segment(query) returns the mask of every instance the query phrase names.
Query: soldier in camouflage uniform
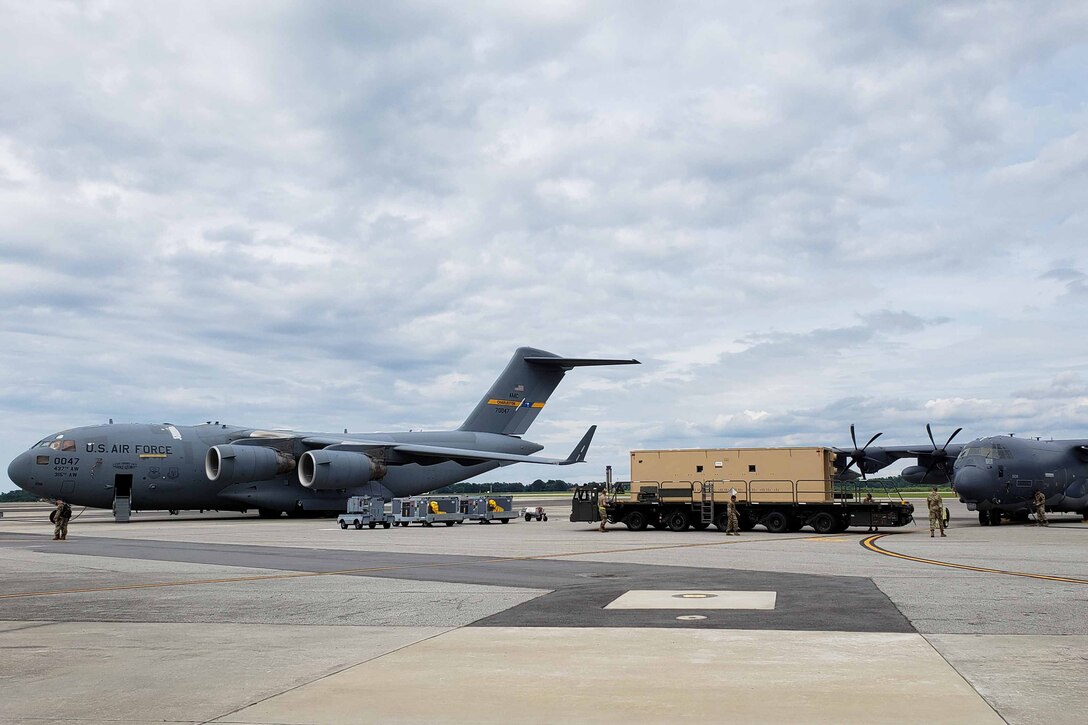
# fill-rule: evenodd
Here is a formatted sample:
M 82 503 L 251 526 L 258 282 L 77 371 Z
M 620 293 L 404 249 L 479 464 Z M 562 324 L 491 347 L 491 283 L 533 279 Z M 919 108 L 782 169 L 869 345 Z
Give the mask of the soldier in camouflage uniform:
M 599 531 L 602 532 L 606 532 L 607 514 L 607 508 L 606 508 L 608 500 L 606 491 L 603 490 L 599 493 L 597 503 L 600 520 Z
M 927 497 L 927 502 L 929 514 L 929 521 L 931 537 L 933 537 L 935 529 L 939 527 L 941 536 L 945 537 L 944 511 L 943 500 L 938 491 L 936 486 L 933 486 L 931 492 Z
M 55 511 L 51 517 L 54 523 L 55 528 L 54 535 L 54 540 L 65 540 L 67 535 L 68 524 L 71 517 L 71 507 L 61 499 L 57 499 Z
M 1046 527 L 1049 525 L 1047 519 L 1045 509 L 1046 497 L 1040 489 L 1036 489 L 1033 499 L 1035 509 L 1036 521 L 1036 525 Z
M 727 522 L 726 535 L 740 535 L 739 526 L 739 517 L 736 508 L 736 495 L 731 495 L 727 505 Z

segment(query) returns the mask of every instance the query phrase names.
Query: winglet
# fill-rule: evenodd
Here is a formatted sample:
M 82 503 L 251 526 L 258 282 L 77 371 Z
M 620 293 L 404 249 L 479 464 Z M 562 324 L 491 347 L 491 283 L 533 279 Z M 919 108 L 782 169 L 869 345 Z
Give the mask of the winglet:
M 584 462 L 584 461 L 597 426 L 592 425 L 562 464 L 565 465 Z

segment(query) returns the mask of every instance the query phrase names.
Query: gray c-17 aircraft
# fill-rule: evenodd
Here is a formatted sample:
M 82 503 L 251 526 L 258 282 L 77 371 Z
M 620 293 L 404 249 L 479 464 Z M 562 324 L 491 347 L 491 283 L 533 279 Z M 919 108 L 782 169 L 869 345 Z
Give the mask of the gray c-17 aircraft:
M 894 446 L 872 447 L 872 443 L 882 434 L 876 434 L 863 446 L 858 447 L 852 426 L 853 449 L 836 449 L 836 469 L 840 478 L 851 465 L 857 465 L 863 477 L 879 470 L 902 458 L 916 458 L 918 465 L 905 468 L 901 475 L 910 483 L 933 485 L 951 484 L 959 500 L 978 513 L 980 525 L 1000 525 L 1003 516 L 1015 521 L 1026 521 L 1034 508 L 1033 499 L 1036 489 L 1044 492 L 1047 511 L 1079 513 L 1088 522 L 1088 439 L 1046 441 L 1032 438 L 1016 438 L 1011 435 L 979 438 L 967 444 L 954 445 L 950 442 L 963 429 L 957 429 L 941 447 L 935 443 L 931 428 L 927 425 L 931 446 Z
M 544 446 L 521 439 L 567 371 L 580 366 L 639 364 L 633 359 L 564 358 L 537 348 L 518 348 L 506 368 L 457 430 L 339 435 L 247 428 L 214 423 L 192 426 L 165 424 L 111 424 L 74 428 L 48 436 L 14 459 L 8 467 L 9 478 L 18 486 L 42 498 L 61 498 L 73 505 L 113 509 L 119 521 L 131 510 L 215 509 L 244 511 L 256 508 L 262 517 L 343 511 L 348 496 L 367 495 L 390 498 L 424 493 L 516 462 L 567 465 L 584 461 L 596 426 L 592 426 L 564 460 L 532 456 Z

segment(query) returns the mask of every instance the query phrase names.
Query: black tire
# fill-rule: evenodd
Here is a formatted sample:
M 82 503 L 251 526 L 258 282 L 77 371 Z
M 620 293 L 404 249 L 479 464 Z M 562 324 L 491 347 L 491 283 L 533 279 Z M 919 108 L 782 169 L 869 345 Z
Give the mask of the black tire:
M 346 521 L 340 521 L 339 524 L 340 528 L 345 530 L 349 527 Z
M 1001 512 L 996 509 L 991 509 L 989 513 L 990 515 L 990 526 L 999 526 L 1001 523 Z M 946 512 L 945 525 L 947 526 L 948 521 L 947 510 L 946 508 Z
M 530 514 L 526 514 L 525 513 L 524 518 L 526 522 L 530 522 L 532 519 L 532 515 Z
M 370 522 L 369 522 L 368 526 L 371 530 L 372 529 L 376 528 L 377 524 L 377 522 L 372 522 L 374 521 Z
M 989 511 L 978 511 L 978 517 L 980 526 L 989 526 L 990 522 Z
M 504 519 L 500 519 L 500 520 L 502 524 L 506 524 L 509 523 L 509 519 L 507 518 L 502 518 Z
M 717 518 L 715 522 L 715 526 L 719 532 L 723 532 L 727 531 L 729 518 L 727 512 L 720 514 Z
M 645 529 L 647 525 L 646 515 L 642 512 L 637 510 L 631 512 L 625 517 L 624 522 L 628 529 L 634 531 L 640 531 Z
M 383 528 L 385 529 L 389 529 L 390 527 L 390 523 L 388 522 L 383 522 Z
M 835 530 L 836 526 L 835 518 L 829 513 L 825 512 L 820 512 L 812 520 L 812 527 L 814 531 L 820 534 L 830 534 Z
M 943 511 L 943 520 L 946 528 L 950 522 L 951 517 L 949 509 L 946 506 Z M 994 510 L 996 521 L 992 520 L 993 525 L 998 525 L 1000 522 L 1000 513 L 998 510 Z
M 846 531 L 850 525 L 850 518 L 848 514 L 842 514 L 844 515 L 833 517 L 835 520 L 835 526 L 832 533 L 841 533 Z
M 541 520 L 543 521 L 547 521 L 548 519 L 547 514 L 543 515 Z
M 362 529 L 363 525 L 361 521 L 357 520 L 356 519 L 353 523 L 354 526 L 357 530 Z
M 768 532 L 778 534 L 787 532 L 789 528 L 789 518 L 787 514 L 781 511 L 772 511 L 763 519 L 763 523 Z
M 451 521 L 448 521 L 444 522 L 447 527 L 452 527 L 457 522 Z
M 258 508 L 258 513 L 260 518 L 279 518 L 282 512 L 276 510 L 265 508 Z
M 674 510 L 666 515 L 666 524 L 669 530 L 674 532 L 683 531 L 687 529 L 689 525 L 689 519 L 687 513 L 682 510 Z

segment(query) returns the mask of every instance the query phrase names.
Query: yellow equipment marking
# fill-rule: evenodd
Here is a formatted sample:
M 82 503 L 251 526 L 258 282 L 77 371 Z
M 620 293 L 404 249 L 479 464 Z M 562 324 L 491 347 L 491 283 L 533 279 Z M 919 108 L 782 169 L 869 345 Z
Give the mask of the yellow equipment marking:
M 751 543 L 786 541 L 809 537 L 776 537 L 772 539 L 753 539 L 746 542 L 736 541 L 721 541 L 686 544 L 677 544 L 592 551 L 559 553 L 516 557 L 504 557 L 465 562 L 450 562 L 427 564 L 411 564 L 338 570 L 322 572 L 294 572 L 281 574 L 160 582 L 152 582 L 111 586 L 0 594 L 0 600 L 64 594 L 89 593 L 211 584 L 276 580 L 342 575 L 353 575 L 403 570 L 448 567 L 548 559 L 682 548 L 693 548 Z
M 861 545 L 870 551 L 895 558 L 931 565 L 977 572 L 996 574 L 1076 584 L 1088 584 L 1088 579 L 1084 579 L 996 569 L 916 557 L 887 550 L 873 543 L 878 539 L 889 535 L 881 533 L 866 538 L 861 541 Z
M 488 402 L 489 405 L 493 405 L 505 407 L 512 407 L 516 408 L 521 406 L 520 401 L 515 400 L 493 399 L 489 399 Z

